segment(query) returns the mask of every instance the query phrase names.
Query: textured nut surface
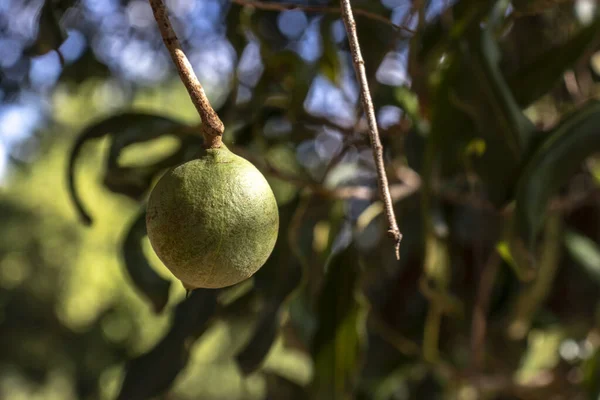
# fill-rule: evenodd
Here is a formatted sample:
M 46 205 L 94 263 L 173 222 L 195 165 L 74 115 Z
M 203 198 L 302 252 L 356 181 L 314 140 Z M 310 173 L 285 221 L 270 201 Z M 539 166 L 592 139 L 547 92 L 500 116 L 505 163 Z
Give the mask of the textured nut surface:
M 149 240 L 158 257 L 173 274 L 188 288 L 219 288 L 233 285 L 250 277 L 266 262 L 274 247 L 278 235 L 279 219 L 277 204 L 273 192 L 263 175 L 248 161 L 232 153 L 224 145 L 220 148 L 205 150 L 201 157 L 171 169 L 160 179 L 150 195 L 146 221 Z

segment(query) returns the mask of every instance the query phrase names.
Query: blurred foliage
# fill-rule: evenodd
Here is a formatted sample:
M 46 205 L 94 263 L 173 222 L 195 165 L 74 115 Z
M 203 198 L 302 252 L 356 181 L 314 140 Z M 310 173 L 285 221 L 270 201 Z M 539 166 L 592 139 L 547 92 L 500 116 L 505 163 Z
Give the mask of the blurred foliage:
M 280 206 L 280 238 L 267 264 L 251 279 L 228 289 L 186 292 L 156 257 L 147 240 L 144 221 L 145 201 L 154 183 L 168 167 L 192 159 L 200 147 L 199 118 L 169 62 L 146 1 L 8 1 L 0 6 L 0 87 L 3 106 L 32 101 L 43 109 L 42 125 L 11 150 L 11 165 L 0 189 L 0 399 L 245 399 L 597 399 L 600 395 L 600 136 L 599 127 L 600 19 L 592 1 L 517 0 L 397 1 L 355 1 L 358 34 L 380 125 L 392 197 L 404 238 L 398 262 L 389 239 L 352 65 L 339 14 L 314 8 L 337 5 L 331 0 L 298 1 L 299 9 L 273 10 L 276 0 L 244 7 L 245 1 L 169 1 L 175 27 L 226 129 L 224 139 L 230 149 L 252 161 L 268 178 Z M 31 30 L 10 21 L 34 20 Z M 14 62 L 6 55 L 20 43 Z

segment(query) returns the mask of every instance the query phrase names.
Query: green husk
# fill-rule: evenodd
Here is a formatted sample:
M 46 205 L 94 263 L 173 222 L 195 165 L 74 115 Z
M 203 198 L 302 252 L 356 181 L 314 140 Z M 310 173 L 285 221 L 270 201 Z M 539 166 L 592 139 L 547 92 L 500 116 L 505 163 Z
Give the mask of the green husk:
M 224 145 L 217 149 L 206 149 L 199 158 L 180 165 L 168 171 L 159 181 L 150 195 L 146 220 L 149 239 L 157 255 L 165 265 L 188 289 L 201 288 L 221 288 L 236 284 L 252 276 L 266 261 L 270 255 L 277 239 L 279 222 L 278 208 L 273 192 L 263 175 L 248 161 L 232 153 Z

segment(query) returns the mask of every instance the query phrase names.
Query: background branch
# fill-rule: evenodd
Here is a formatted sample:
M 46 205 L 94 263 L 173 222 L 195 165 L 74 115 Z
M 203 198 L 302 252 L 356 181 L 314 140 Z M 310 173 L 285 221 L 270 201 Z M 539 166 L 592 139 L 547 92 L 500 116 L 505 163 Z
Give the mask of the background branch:
M 269 163 L 262 160 L 243 148 L 233 145 L 228 147 L 237 154 L 252 162 L 263 173 L 279 179 L 300 188 L 308 188 L 316 195 L 323 198 L 336 199 L 342 200 L 347 199 L 376 200 L 379 196 L 378 190 L 365 186 L 360 185 L 344 186 L 333 188 L 327 188 L 323 184 L 279 170 Z M 390 186 L 391 197 L 395 202 L 409 197 L 420 189 L 421 185 L 421 181 L 419 175 L 414 171 L 407 167 L 403 166 L 395 169 L 396 175 L 403 183 L 394 184 Z
M 392 200 L 389 189 L 383 158 L 383 148 L 380 141 L 378 129 L 364 65 L 356 30 L 356 25 L 351 7 L 350 0 L 341 0 L 342 10 L 342 16 L 347 33 L 353 60 L 355 70 L 361 89 L 361 99 L 369 127 L 369 134 L 378 176 L 378 183 L 380 194 L 384 204 L 388 223 L 388 234 L 395 242 L 396 259 L 400 259 L 399 250 L 402 235 L 399 230 L 393 208 Z
M 485 342 L 487 330 L 487 318 L 489 310 L 490 301 L 502 259 L 496 250 L 492 250 L 488 260 L 482 269 L 473 310 L 471 330 L 471 368 L 474 375 L 483 373 L 485 352 Z
M 249 6 L 263 10 L 279 11 L 300 10 L 309 12 L 332 13 L 339 13 L 343 11 L 337 7 L 319 6 L 313 6 L 301 4 L 285 3 L 273 3 L 261 1 L 249 0 L 230 0 L 234 3 L 245 6 Z M 354 12 L 358 15 L 387 24 L 397 30 L 404 31 L 411 33 L 415 31 L 407 27 L 395 24 L 383 16 L 361 9 L 355 9 Z
M 210 104 L 201 84 L 196 76 L 190 63 L 183 51 L 169 19 L 166 7 L 162 0 L 149 0 L 152 9 L 164 42 L 178 71 L 179 75 L 187 90 L 193 103 L 197 110 L 202 120 L 202 132 L 205 142 L 205 147 L 210 148 L 217 148 L 221 146 L 224 129 L 224 125 Z

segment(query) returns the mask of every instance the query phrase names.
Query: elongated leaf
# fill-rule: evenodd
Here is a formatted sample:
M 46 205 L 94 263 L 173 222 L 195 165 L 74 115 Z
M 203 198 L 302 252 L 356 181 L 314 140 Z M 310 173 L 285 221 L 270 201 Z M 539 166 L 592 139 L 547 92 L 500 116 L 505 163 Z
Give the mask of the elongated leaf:
M 516 216 L 513 214 L 506 219 L 503 229 L 502 238 L 496 245 L 496 250 L 507 266 L 511 268 L 518 280 L 525 282 L 529 282 L 536 277 L 535 259 L 524 246 L 516 227 Z
M 167 304 L 169 297 L 170 281 L 163 279 L 150 265 L 143 252 L 142 241 L 147 236 L 146 227 L 146 212 L 144 207 L 131 226 L 123 243 L 122 250 L 122 254 L 126 269 L 134 285 L 152 304 L 155 312 L 161 312 Z
M 274 53 L 262 49 L 265 58 L 265 71 L 261 80 L 266 80 L 267 86 L 278 81 L 282 82 L 281 88 L 286 99 L 289 104 L 287 108 L 288 116 L 293 122 L 304 113 L 304 103 L 309 91 L 312 80 L 315 75 L 317 66 L 313 66 L 304 64 L 301 57 L 296 53 L 292 51 L 285 51 Z
M 257 291 L 261 292 L 266 299 L 266 303 L 262 315 L 255 328 L 252 337 L 245 346 L 236 356 L 236 361 L 243 374 L 250 374 L 261 366 L 277 337 L 282 310 L 292 294 L 300 284 L 303 274 L 302 268 L 298 260 L 290 258 L 291 251 L 289 246 L 288 233 L 294 216 L 299 205 L 299 195 L 295 199 L 280 209 L 280 217 L 279 238 L 275 248 L 266 263 L 255 276 L 255 287 Z
M 563 228 L 561 215 L 553 214 L 545 226 L 543 238 L 539 253 L 539 261 L 537 264 L 537 278 L 526 288 L 522 290 L 516 300 L 508 330 L 511 336 L 522 339 L 529 330 L 534 316 L 551 292 L 552 287 L 559 269 L 562 249 L 561 245 Z
M 312 352 L 315 365 L 315 373 L 312 385 L 312 394 L 311 399 L 348 399 L 355 398 L 353 394 L 356 387 L 356 381 L 360 366 L 365 338 L 364 334 L 367 310 L 359 288 L 360 276 L 357 250 L 350 244 L 331 257 L 328 263 L 325 281 L 318 302 L 318 328 L 312 344 Z
M 456 100 L 456 84 L 460 81 L 464 65 L 457 54 L 450 54 L 447 66 L 442 69 L 440 82 L 433 90 L 430 133 L 427 139 L 424 160 L 423 180 L 424 186 L 424 195 L 430 189 L 433 177 L 438 171 L 442 171 L 445 176 L 452 176 L 461 169 L 459 156 L 464 148 L 474 135 L 475 129 L 473 122 L 463 110 L 459 109 Z
M 600 249 L 597 243 L 587 237 L 572 231 L 565 234 L 565 243 L 567 248 L 572 256 L 588 273 L 590 277 L 600 283 Z
M 227 37 L 229 41 L 235 50 L 239 58 L 247 42 L 243 34 L 244 28 L 242 25 L 242 20 L 241 15 L 243 8 L 241 5 L 233 3 L 229 3 L 229 9 L 227 13 L 226 21 Z
M 236 355 L 235 359 L 238 366 L 243 374 L 248 375 L 254 372 L 260 367 L 276 340 L 280 323 L 280 304 L 271 304 L 262 311 L 262 315 L 255 328 L 253 336 L 245 347 Z
M 183 124 L 174 120 L 156 115 L 142 113 L 130 112 L 112 116 L 88 126 L 84 131 L 79 134 L 71 151 L 67 171 L 68 177 L 69 193 L 78 213 L 84 224 L 89 225 L 93 222 L 89 214 L 85 209 L 75 187 L 75 179 L 74 175 L 75 164 L 82 148 L 89 140 L 101 138 L 109 134 L 115 136 L 123 136 L 127 137 L 118 143 L 123 143 L 122 147 L 127 144 L 137 141 L 149 140 L 165 133 L 185 128 Z M 111 154 L 109 164 L 113 163 L 117 158 L 115 149 L 111 149 Z M 148 178 L 142 178 L 142 182 L 147 182 Z
M 199 289 L 192 292 L 189 298 L 180 303 L 176 308 L 173 323 L 169 332 L 152 350 L 132 360 L 128 364 L 124 380 L 117 400 L 146 400 L 163 393 L 168 390 L 179 373 L 188 362 L 191 347 L 207 328 L 210 320 L 216 312 L 218 290 Z
M 428 136 L 423 176 L 426 194 L 434 176 L 439 173 L 442 178 L 451 178 L 468 168 L 476 172 L 483 182 L 487 197 L 496 205 L 503 205 L 512 193 L 520 164 L 523 142 L 528 142 L 533 126 L 522 114 L 519 108 L 515 103 L 498 70 L 498 51 L 495 41 L 478 24 L 468 30 L 468 35 L 464 38 L 448 53 L 443 65 L 438 68 L 438 80 L 433 80 L 431 110 L 431 128 Z M 484 151 L 474 157 L 466 152 L 474 140 L 485 145 Z
M 319 71 L 336 85 L 339 85 L 342 77 L 342 67 L 340 58 L 338 54 L 338 48 L 334 40 L 332 33 L 332 23 L 335 18 L 330 13 L 321 20 L 320 30 L 323 43 L 323 53 L 319 61 Z
M 154 177 L 163 170 L 190 159 L 196 154 L 202 143 L 201 135 L 195 135 L 193 129 L 175 120 L 158 117 L 157 119 L 144 121 L 151 125 L 151 129 L 139 126 L 139 130 L 129 129 L 127 133 L 112 136 L 112 142 L 107 160 L 105 173 L 103 181 L 104 185 L 113 192 L 123 194 L 138 201 L 150 187 Z M 178 149 L 151 165 L 130 167 L 120 165 L 119 160 L 122 151 L 132 144 L 143 143 L 160 137 L 167 134 L 171 135 L 180 139 L 180 145 Z
M 118 161 L 118 156 L 112 159 L 110 156 L 106 166 L 103 182 L 106 187 L 113 192 L 125 195 L 135 200 L 139 200 L 149 189 L 154 178 L 163 170 L 194 158 L 202 143 L 202 138 L 195 136 L 189 136 L 181 139 L 181 143 L 178 149 L 153 164 L 133 167 L 119 165 Z M 124 148 L 115 150 L 119 145 L 114 143 L 111 147 L 111 153 L 114 151 L 118 153 Z
M 474 26 L 478 25 L 489 13 L 495 5 L 495 0 L 467 0 L 465 1 L 457 1 L 451 8 L 427 25 L 425 29 L 421 35 L 420 46 L 418 46 L 418 59 L 423 61 L 431 57 L 431 61 L 436 60 L 442 52 L 446 51 L 453 41 L 463 36 L 467 30 Z M 449 14 L 455 22 L 451 24 L 447 23 Z
M 583 377 L 583 384 L 590 398 L 597 398 L 600 394 L 600 350 L 596 349 L 592 355 L 586 360 L 582 363 Z
M 516 182 L 524 149 L 529 146 L 530 139 L 535 129 L 532 123 L 525 117 L 508 89 L 505 81 L 499 70 L 499 50 L 494 38 L 487 29 L 476 26 L 468 32 L 468 37 L 461 43 L 460 50 L 452 61 L 454 68 L 459 68 L 456 77 L 450 80 L 447 94 L 441 93 L 446 99 L 437 103 L 441 113 L 443 119 L 439 124 L 434 119 L 435 134 L 446 134 L 444 143 L 454 140 L 454 135 L 448 135 L 447 131 L 460 132 L 456 137 L 464 139 L 458 140 L 453 153 L 448 153 L 444 144 L 442 148 L 448 159 L 456 158 L 456 162 L 468 168 L 473 168 L 482 180 L 488 197 L 494 204 L 501 206 L 508 200 Z M 485 144 L 484 151 L 474 157 L 467 153 L 468 146 L 475 140 Z M 468 123 L 459 114 L 466 114 Z
M 66 31 L 60 26 L 59 18 L 54 9 L 52 0 L 45 0 L 40 12 L 37 37 L 32 46 L 28 49 L 28 53 L 39 55 L 45 54 L 53 50 L 57 50 L 67 37 Z M 59 54 L 62 61 L 62 56 Z
M 518 183 L 516 194 L 515 214 L 517 219 L 517 226 L 527 247 L 532 245 L 545 219 L 546 208 L 550 199 L 567 180 L 573 175 L 584 159 L 600 149 L 600 102 L 592 102 L 564 119 L 562 123 L 550 133 L 527 165 Z
M 535 129 L 533 123 L 526 117 L 517 103 L 502 74 L 498 64 L 500 60 L 500 49 L 489 29 L 483 28 L 474 47 L 478 59 L 484 76 L 486 77 L 485 82 L 480 82 L 489 85 L 488 92 L 488 101 L 492 104 L 499 123 L 504 123 L 507 141 L 513 142 L 519 153 L 528 146 L 531 137 Z
M 562 76 L 564 72 L 576 62 L 584 53 L 589 48 L 600 39 L 600 19 L 597 18 L 592 24 L 584 28 L 572 38 L 563 44 L 547 51 L 531 63 L 515 73 L 508 78 L 509 85 L 519 105 L 523 107 L 529 106 L 533 102 L 552 89 Z

